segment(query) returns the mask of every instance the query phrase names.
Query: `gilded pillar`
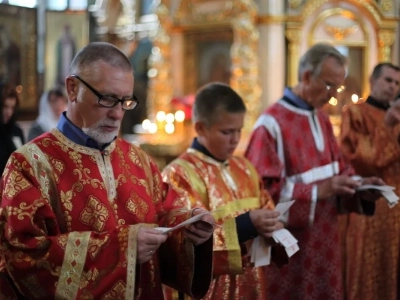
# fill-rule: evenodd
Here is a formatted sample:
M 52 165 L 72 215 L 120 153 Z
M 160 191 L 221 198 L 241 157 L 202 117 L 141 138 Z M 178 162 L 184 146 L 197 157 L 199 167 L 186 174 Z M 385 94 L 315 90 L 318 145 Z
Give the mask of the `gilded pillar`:
M 285 5 L 283 1 L 279 0 L 269 0 L 263 2 L 263 6 L 260 6 L 258 21 L 258 28 L 260 35 L 258 51 L 261 62 L 262 62 L 259 67 L 260 76 L 260 83 L 262 88 L 261 103 L 261 109 L 260 113 L 267 107 L 271 105 L 281 97 L 285 86 L 286 62 L 286 57 L 285 24 Z
M 298 82 L 298 65 L 300 57 L 300 47 L 301 35 L 301 31 L 299 27 L 286 27 L 286 36 L 288 40 L 288 79 L 287 86 L 295 86 Z
M 247 112 L 244 127 L 244 132 L 249 133 L 258 117 L 260 109 L 260 101 L 261 89 L 259 83 L 259 72 L 258 67 L 259 63 L 258 56 L 258 46 L 259 34 L 255 25 L 257 20 L 257 8 L 253 0 L 235 0 L 233 6 L 235 11 L 232 23 L 234 38 L 233 44 L 231 49 L 232 71 L 231 79 L 230 83 L 232 88 L 242 97 L 247 107 Z
M 160 25 L 156 35 L 153 40 L 153 47 L 152 52 L 149 58 L 149 85 L 147 101 L 148 99 L 148 115 L 151 116 L 160 111 L 168 112 L 170 108 L 170 103 L 173 96 L 173 88 L 171 72 L 171 56 L 170 39 L 171 41 L 170 33 L 172 25 L 172 20 L 171 22 L 169 11 L 166 5 L 160 2 L 155 11 L 158 17 Z
M 380 29 L 378 32 L 379 62 L 389 62 L 392 60 L 391 51 L 391 46 L 393 45 L 395 38 L 395 30 Z

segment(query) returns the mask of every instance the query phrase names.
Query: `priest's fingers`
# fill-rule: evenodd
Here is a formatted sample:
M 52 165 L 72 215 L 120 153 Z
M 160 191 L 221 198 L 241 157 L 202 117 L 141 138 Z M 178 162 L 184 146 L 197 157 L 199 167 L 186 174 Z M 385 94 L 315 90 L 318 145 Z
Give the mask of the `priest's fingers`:
M 208 240 L 212 236 L 213 232 L 214 229 L 212 224 L 206 222 L 202 222 L 204 223 L 200 226 L 202 228 L 197 228 L 195 224 L 190 225 L 187 229 L 186 227 L 183 232 L 186 237 L 191 240 L 194 245 L 198 245 L 203 243 Z
M 275 225 L 267 227 L 265 227 L 265 230 L 261 232 L 258 233 L 266 238 L 268 238 L 272 237 L 273 232 L 278 230 L 284 228 L 284 224 L 281 222 L 277 222 Z
M 360 186 L 361 184 L 359 181 L 355 180 L 348 176 L 341 175 L 337 175 L 333 177 L 332 178 L 331 180 L 333 192 L 336 195 L 351 195 L 355 194 L 356 190 L 356 188 Z
M 159 231 L 154 229 L 141 227 L 138 232 L 137 239 L 137 262 L 140 264 L 149 261 L 153 255 L 162 243 L 166 240 L 168 236 Z
M 153 246 L 159 245 L 164 242 L 168 237 L 168 235 L 164 234 L 160 231 L 152 228 L 149 228 L 141 227 L 138 232 L 138 241 L 139 245 L 141 243 L 149 245 L 155 245 Z
M 385 185 L 385 183 L 381 178 L 377 177 L 366 177 L 368 178 L 363 178 L 363 179 L 362 183 L 364 184 L 381 185 Z
M 274 226 L 278 223 L 280 214 L 279 212 L 266 209 L 256 209 L 258 210 L 253 210 L 249 212 L 250 219 L 253 225 L 257 231 L 258 233 L 262 234 L 267 231 L 270 232 Z

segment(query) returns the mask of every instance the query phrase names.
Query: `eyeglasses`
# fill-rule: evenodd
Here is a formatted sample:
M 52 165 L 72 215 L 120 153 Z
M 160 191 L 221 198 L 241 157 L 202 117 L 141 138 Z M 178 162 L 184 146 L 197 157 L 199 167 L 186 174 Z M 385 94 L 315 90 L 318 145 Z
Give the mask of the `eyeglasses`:
M 315 77 L 318 79 L 325 85 L 326 89 L 328 92 L 331 91 L 337 91 L 335 92 L 340 93 L 344 91 L 345 90 L 345 86 L 342 85 L 340 86 L 331 85 L 326 82 L 321 78 L 319 77 Z
M 132 110 L 136 107 L 139 102 L 135 95 L 132 95 L 132 99 L 130 98 L 120 99 L 114 96 L 108 95 L 104 95 L 100 93 L 89 84 L 80 77 L 80 76 L 73 74 L 72 77 L 76 78 L 80 81 L 95 94 L 98 98 L 98 104 L 101 106 L 109 108 L 115 107 L 118 103 L 121 103 L 124 110 Z

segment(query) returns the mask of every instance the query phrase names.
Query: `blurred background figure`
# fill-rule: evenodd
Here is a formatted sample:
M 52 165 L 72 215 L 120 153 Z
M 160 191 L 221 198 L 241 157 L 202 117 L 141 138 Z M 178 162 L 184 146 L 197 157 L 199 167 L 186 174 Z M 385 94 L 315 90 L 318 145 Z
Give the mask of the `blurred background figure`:
M 62 113 L 66 110 L 67 106 L 67 100 L 65 95 L 62 90 L 63 89 L 55 88 L 44 93 L 41 97 L 39 107 L 39 116 L 33 124 L 29 131 L 28 136 L 28 140 L 31 140 L 39 136 L 44 133 L 49 131 L 57 126 L 58 121 Z
M 20 127 L 16 126 L 16 115 L 15 111 L 18 106 L 19 102 L 18 95 L 15 89 L 11 85 L 7 84 L 0 84 L 0 105 L 1 109 L 0 120 L 0 174 L 2 174 L 8 159 L 12 152 L 13 152 L 24 144 L 24 140 L 23 133 Z

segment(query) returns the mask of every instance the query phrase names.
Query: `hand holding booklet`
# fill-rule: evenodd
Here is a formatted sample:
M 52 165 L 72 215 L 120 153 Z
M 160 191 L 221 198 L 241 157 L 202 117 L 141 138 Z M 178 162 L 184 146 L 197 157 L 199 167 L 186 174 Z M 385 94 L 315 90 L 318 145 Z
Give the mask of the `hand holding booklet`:
M 173 227 L 158 227 L 154 229 L 161 231 L 165 234 L 181 228 L 189 225 L 196 222 L 201 220 L 201 218 L 205 215 L 213 213 L 211 212 L 207 212 L 209 211 L 196 215 L 177 225 Z
M 391 207 L 395 206 L 398 202 L 399 198 L 394 192 L 395 187 L 387 185 L 372 185 L 366 184 L 368 185 L 362 185 L 357 188 L 358 191 L 369 190 L 376 190 L 380 192 L 381 194 L 388 202 L 389 207 Z
M 259 236 L 254 239 L 250 250 L 251 256 L 251 262 L 257 267 L 269 265 L 271 260 L 271 246 L 267 244 L 266 239 L 263 237 Z M 288 230 L 284 228 L 273 232 L 272 236 L 275 241 L 283 246 L 289 258 L 299 250 L 297 242 L 298 242 Z M 288 210 L 295 201 L 293 200 L 288 202 L 278 203 L 275 208 L 275 211 L 278 211 L 282 215 Z

